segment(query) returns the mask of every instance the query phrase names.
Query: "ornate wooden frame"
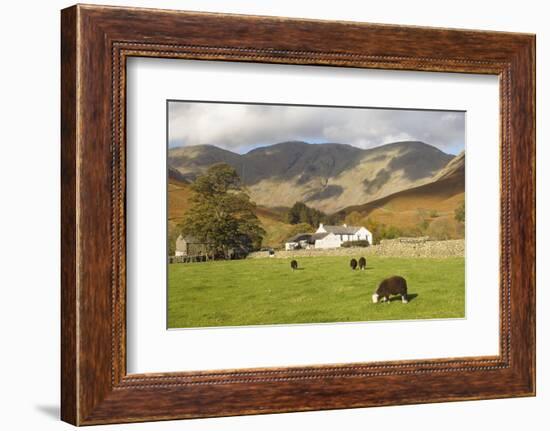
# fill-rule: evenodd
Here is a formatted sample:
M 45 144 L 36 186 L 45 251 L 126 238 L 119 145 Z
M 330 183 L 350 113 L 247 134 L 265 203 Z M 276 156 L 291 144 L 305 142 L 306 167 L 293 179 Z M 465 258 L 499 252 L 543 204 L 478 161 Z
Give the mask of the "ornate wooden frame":
M 263 17 L 78 5 L 62 11 L 61 43 L 62 47 L 62 185 L 62 342 L 61 417 L 66 421 L 76 425 L 375 406 L 535 395 L 535 35 Z M 125 66 L 127 57 L 136 56 L 272 63 L 492 74 L 500 76 L 501 136 L 501 243 L 500 355 L 493 357 L 445 358 L 434 360 L 344 364 L 323 366 L 127 375 L 125 364 Z

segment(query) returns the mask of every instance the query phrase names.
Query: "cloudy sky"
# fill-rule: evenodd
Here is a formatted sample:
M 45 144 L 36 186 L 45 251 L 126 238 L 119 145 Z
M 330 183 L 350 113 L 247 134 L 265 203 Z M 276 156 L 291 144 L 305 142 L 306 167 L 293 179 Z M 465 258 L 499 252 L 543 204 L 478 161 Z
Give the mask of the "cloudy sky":
M 465 133 L 465 113 L 452 111 L 428 111 L 361 108 L 345 108 L 221 103 L 169 101 L 168 106 L 168 138 L 170 147 L 197 145 L 213 145 L 242 154 L 254 148 L 292 140 L 297 140 L 313 143 L 343 143 L 366 149 L 393 142 L 407 140 L 418 140 L 437 147 L 447 153 L 456 154 L 464 149 Z

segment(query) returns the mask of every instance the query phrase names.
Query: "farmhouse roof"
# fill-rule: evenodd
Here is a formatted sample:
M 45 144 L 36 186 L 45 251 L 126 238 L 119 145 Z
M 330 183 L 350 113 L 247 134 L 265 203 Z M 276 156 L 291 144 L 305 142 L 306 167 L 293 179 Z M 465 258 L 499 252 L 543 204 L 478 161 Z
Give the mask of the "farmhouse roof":
M 324 230 L 329 233 L 340 234 L 354 234 L 362 228 L 359 226 L 347 226 L 323 225 Z
M 314 243 L 316 240 L 320 240 L 324 238 L 331 233 L 327 232 L 324 232 L 322 233 L 318 233 L 312 234 L 309 240 L 310 243 Z
M 312 235 L 313 234 L 307 233 L 299 233 L 295 235 L 289 238 L 288 238 L 286 242 L 290 243 L 291 242 L 296 242 L 309 239 Z

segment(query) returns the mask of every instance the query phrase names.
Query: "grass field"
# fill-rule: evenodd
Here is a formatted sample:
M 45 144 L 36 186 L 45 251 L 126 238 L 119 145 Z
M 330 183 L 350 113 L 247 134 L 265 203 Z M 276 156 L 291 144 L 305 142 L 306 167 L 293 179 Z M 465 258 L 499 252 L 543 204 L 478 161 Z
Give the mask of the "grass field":
M 369 257 L 366 271 L 350 270 L 348 257 L 311 257 L 298 259 L 300 270 L 290 270 L 290 259 L 254 259 L 169 265 L 168 284 L 168 327 L 172 328 L 337 322 L 414 319 L 449 318 L 465 317 L 464 258 L 395 258 Z M 392 275 L 401 275 L 407 279 L 410 302 L 404 305 L 397 297 L 389 304 L 372 304 L 371 297 L 381 280 Z

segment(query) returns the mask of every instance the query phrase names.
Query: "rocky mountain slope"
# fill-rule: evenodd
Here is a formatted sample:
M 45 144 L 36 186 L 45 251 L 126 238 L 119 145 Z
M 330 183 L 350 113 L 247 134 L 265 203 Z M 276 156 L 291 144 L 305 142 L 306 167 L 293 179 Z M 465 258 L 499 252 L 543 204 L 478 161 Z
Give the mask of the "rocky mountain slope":
M 169 174 L 172 178 L 191 182 L 211 165 L 223 162 L 234 167 L 247 187 L 253 201 L 264 207 L 289 207 L 297 201 L 302 201 L 329 214 L 351 206 L 365 204 L 393 194 L 432 182 L 437 175 L 441 175 L 453 157 L 428 144 L 415 141 L 398 142 L 366 150 L 348 145 L 331 143 L 323 144 L 312 144 L 296 141 L 291 141 L 254 149 L 242 155 L 213 146 L 191 146 L 170 149 L 168 158 Z

